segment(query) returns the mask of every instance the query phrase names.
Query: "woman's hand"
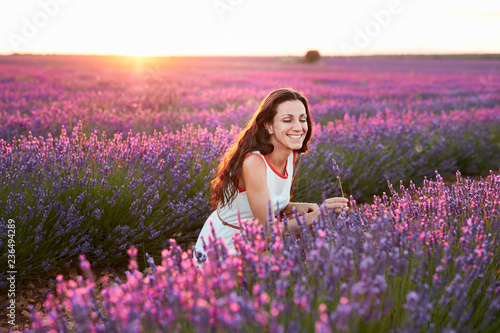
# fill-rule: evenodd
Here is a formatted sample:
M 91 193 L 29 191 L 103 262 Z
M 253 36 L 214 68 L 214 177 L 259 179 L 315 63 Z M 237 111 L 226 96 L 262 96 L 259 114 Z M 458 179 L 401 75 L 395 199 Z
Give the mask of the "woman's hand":
M 326 204 L 329 211 L 333 208 L 337 214 L 341 213 L 343 209 L 346 213 L 349 209 L 348 204 L 348 200 L 347 198 L 339 197 L 332 197 L 334 198 L 329 198 L 325 200 L 323 204 Z
M 300 207 L 303 212 L 308 213 L 318 210 L 319 210 L 319 205 L 315 203 L 302 203 Z
M 309 213 L 319 209 L 319 206 L 315 203 L 306 203 L 290 202 L 287 207 L 282 211 L 287 215 L 293 214 L 293 208 L 295 208 L 300 215 L 303 211 L 305 213 Z

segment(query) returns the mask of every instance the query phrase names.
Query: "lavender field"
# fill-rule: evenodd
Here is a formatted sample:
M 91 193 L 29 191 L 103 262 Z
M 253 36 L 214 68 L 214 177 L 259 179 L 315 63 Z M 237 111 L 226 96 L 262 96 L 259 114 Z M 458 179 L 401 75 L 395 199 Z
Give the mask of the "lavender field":
M 0 267 L 8 267 L 10 219 L 15 221 L 16 290 L 42 276 L 57 275 L 62 268 L 80 266 L 83 276 L 75 282 L 60 274 L 41 311 L 31 310 L 32 332 L 71 330 L 98 332 L 220 331 L 277 332 L 395 331 L 400 332 L 495 332 L 500 330 L 500 175 L 500 60 L 397 58 L 325 58 L 313 66 L 278 57 L 146 58 L 61 56 L 0 56 Z M 351 210 L 338 216 L 323 214 L 311 234 L 304 226 L 300 239 L 276 233 L 264 258 L 256 253 L 263 236 L 262 228 L 248 220 L 244 233 L 236 242 L 243 256 L 229 257 L 219 240 L 211 241 L 209 255 L 215 258 L 201 271 L 193 263 L 192 243 L 210 212 L 208 188 L 220 158 L 269 91 L 279 87 L 294 87 L 307 96 L 315 125 L 310 153 L 300 158 L 293 200 L 322 203 L 323 198 L 342 195 L 330 161 L 335 158 L 341 169 L 343 190 L 351 199 Z M 123 279 L 97 281 L 90 270 L 99 267 L 123 268 Z M 0 270 L 0 288 L 7 290 L 7 272 Z

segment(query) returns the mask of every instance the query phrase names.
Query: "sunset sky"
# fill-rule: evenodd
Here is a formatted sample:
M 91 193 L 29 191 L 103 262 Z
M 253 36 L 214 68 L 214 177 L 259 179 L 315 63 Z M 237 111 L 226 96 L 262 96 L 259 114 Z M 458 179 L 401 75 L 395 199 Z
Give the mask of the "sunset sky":
M 303 55 L 308 49 L 318 49 L 322 55 L 375 54 L 500 53 L 500 0 L 353 0 L 349 1 L 331 0 L 176 0 L 144 0 L 140 1 L 116 0 L 26 0 L 20 1 L 0 0 L 0 54 L 28 53 L 158 55 Z

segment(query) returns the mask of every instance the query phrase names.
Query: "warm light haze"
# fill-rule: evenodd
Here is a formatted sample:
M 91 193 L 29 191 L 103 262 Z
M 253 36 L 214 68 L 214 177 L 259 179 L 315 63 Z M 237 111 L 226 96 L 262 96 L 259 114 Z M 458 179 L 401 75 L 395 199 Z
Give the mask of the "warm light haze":
M 336 1 L 313 0 L 309 1 L 290 0 L 286 1 L 201 0 L 187 1 L 145 0 L 141 1 L 119 0 L 40 0 L 4 1 L 0 1 L 0 54 L 22 53 L 95 54 L 110 54 L 147 56 L 164 55 L 301 55 L 308 49 L 318 49 L 324 55 L 334 55 L 478 53 L 500 53 L 500 2 L 493 0 L 439 0 L 374 0 Z

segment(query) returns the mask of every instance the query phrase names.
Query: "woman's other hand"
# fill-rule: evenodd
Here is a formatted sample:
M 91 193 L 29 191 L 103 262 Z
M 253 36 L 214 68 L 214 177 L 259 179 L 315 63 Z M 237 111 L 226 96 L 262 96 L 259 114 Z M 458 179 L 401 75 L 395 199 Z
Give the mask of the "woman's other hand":
M 305 203 L 291 202 L 283 211 L 286 215 L 292 218 L 293 218 L 293 208 L 295 208 L 299 214 L 306 213 L 310 213 L 319 210 L 319 205 L 315 203 Z
M 315 203 L 303 203 L 302 207 L 301 208 L 305 213 L 309 213 L 314 211 L 319 210 L 319 205 Z
M 303 212 L 308 213 L 318 210 L 319 210 L 319 205 L 315 203 L 293 203 L 298 212 L 301 213 Z
M 329 211 L 333 209 L 334 209 L 337 214 L 341 213 L 343 209 L 346 213 L 349 209 L 348 204 L 348 199 L 343 197 L 332 197 L 334 198 L 329 198 L 325 200 L 323 204 L 326 204 Z

